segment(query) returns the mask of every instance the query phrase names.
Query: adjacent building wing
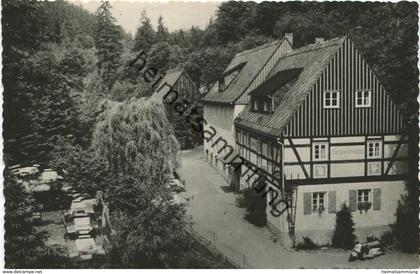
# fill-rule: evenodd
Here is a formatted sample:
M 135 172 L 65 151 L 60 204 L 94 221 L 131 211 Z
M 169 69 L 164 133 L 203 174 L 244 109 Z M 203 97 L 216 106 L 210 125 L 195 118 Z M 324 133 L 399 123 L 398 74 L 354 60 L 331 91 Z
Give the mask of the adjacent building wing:
M 268 74 L 281 55 L 292 50 L 292 47 L 289 41 L 285 37 L 280 41 L 276 41 L 262 45 L 253 49 L 247 50 L 236 54 L 217 82 L 212 86 L 207 94 L 203 99 L 203 103 L 228 104 L 247 104 L 248 100 L 247 93 L 262 83 L 266 78 Z

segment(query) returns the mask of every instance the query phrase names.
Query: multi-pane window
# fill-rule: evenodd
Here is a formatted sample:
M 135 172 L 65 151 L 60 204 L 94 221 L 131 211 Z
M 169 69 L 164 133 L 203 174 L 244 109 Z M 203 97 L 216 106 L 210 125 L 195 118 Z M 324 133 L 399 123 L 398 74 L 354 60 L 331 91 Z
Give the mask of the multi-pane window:
M 371 196 L 370 194 L 371 190 L 369 189 L 359 189 L 357 193 L 357 202 L 360 203 L 366 203 L 371 201 Z
M 252 97 L 253 107 L 253 111 L 254 111 L 262 113 L 271 113 L 273 110 L 273 101 L 271 97 L 265 96 L 263 97 L 259 96 L 254 96 L 256 97 Z
M 315 192 L 313 193 L 312 194 L 312 211 L 315 212 L 322 212 L 325 208 L 325 192 Z
M 267 156 L 269 159 L 273 159 L 273 146 L 270 144 L 268 144 L 267 151 Z
M 258 140 L 256 138 L 250 137 L 250 146 L 249 146 L 252 150 L 257 151 L 258 151 Z
M 269 112 L 269 103 L 266 99 L 264 102 L 263 109 L 265 112 Z
M 250 162 L 255 164 L 257 161 L 257 154 L 253 153 L 254 152 L 249 152 L 250 156 L 249 154 L 249 160 Z
M 238 130 L 236 131 L 238 143 L 243 144 L 245 144 L 243 142 L 242 135 L 242 131 L 240 130 Z
M 272 162 L 271 161 L 267 161 L 267 171 L 271 173 L 272 171 Z
M 356 91 L 356 98 L 355 96 L 356 103 L 356 107 L 370 107 L 371 105 L 371 91 L 361 90 L 363 91 Z
M 367 144 L 367 154 L 368 158 L 373 159 L 382 157 L 382 142 L 380 141 L 369 141 Z
M 245 151 L 243 147 L 240 147 L 240 156 L 245 157 Z
M 323 96 L 324 94 L 323 101 L 324 108 L 338 108 L 339 106 L 339 99 L 340 95 L 339 91 L 324 91 Z
M 266 170 L 267 171 L 268 171 L 267 164 L 267 160 L 263 158 L 261 158 L 261 165 L 262 169 Z
M 313 146 L 313 158 L 315 161 L 319 161 L 328 160 L 328 144 L 326 143 L 314 143 Z
M 281 152 L 273 143 L 272 151 L 271 153 L 273 161 L 278 162 L 276 161 L 280 161 L 280 156 Z
M 267 157 L 268 156 L 267 151 L 267 143 L 263 142 L 261 144 L 262 147 L 262 151 L 261 152 L 264 157 Z
M 244 132 L 242 135 L 243 138 L 242 143 L 243 145 L 248 146 L 248 135 Z

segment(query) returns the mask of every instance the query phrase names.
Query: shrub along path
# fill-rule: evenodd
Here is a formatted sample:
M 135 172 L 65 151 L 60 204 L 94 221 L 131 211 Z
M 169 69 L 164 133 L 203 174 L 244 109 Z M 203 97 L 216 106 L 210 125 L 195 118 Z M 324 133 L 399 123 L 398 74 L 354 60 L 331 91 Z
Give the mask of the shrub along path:
M 223 191 L 222 187 L 227 185 L 224 180 L 206 161 L 202 153 L 202 146 L 194 150 L 181 154 L 182 164 L 181 175 L 186 181 L 186 192 L 180 195 L 188 200 L 188 214 L 192 216 L 195 230 L 212 243 L 225 255 L 243 268 L 418 268 L 419 262 L 415 255 L 405 254 L 396 251 L 386 250 L 386 255 L 371 260 L 348 262 L 350 252 L 338 250 L 330 251 L 297 251 L 283 248 L 272 241 L 271 233 L 265 228 L 259 228 L 249 223 L 244 219 L 245 209 L 235 207 L 235 194 Z

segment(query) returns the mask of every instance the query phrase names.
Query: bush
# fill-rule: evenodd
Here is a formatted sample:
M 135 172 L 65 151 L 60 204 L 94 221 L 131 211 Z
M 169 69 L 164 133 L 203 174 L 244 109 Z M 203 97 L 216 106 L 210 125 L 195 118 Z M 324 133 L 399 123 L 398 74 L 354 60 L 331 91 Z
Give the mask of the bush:
M 332 246 L 345 249 L 352 249 L 354 246 L 355 237 L 353 233 L 354 233 L 354 223 L 352 219 L 352 215 L 350 209 L 343 203 L 341 210 L 337 212 L 336 217 L 336 222 L 334 234 L 332 240 Z
M 296 246 L 296 250 L 311 250 L 318 249 L 318 245 L 313 242 L 309 237 L 303 237 L 303 242 L 298 243 Z
M 260 193 L 251 188 L 245 193 L 245 199 L 248 201 L 247 206 L 247 211 L 245 217 L 245 219 L 249 221 L 251 223 L 257 226 L 262 227 L 266 225 L 266 198 L 262 197 Z
M 247 197 L 243 194 L 239 195 L 241 196 L 236 197 L 235 203 L 237 207 L 242 208 L 243 208 L 247 207 L 248 203 L 248 201 Z
M 418 203 L 417 198 L 411 198 L 407 194 L 403 199 L 403 201 L 399 203 L 397 210 L 397 216 L 395 226 L 395 237 L 398 242 L 399 248 L 404 252 L 409 253 L 413 253 L 417 251 L 419 247 L 419 230 L 418 207 Z
M 388 246 L 392 245 L 395 241 L 395 238 L 392 232 L 391 231 L 387 231 L 389 232 L 386 232 L 382 235 L 380 240 L 381 242 L 384 246 Z

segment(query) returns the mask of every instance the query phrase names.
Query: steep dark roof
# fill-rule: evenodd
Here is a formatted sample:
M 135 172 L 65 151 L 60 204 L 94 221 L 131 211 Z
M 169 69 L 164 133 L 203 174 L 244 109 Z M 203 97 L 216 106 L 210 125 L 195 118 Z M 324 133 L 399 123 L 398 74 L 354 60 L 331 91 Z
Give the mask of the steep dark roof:
M 188 75 L 184 70 L 178 70 L 176 71 L 172 71 L 167 73 L 163 79 L 162 79 L 157 87 L 154 91 L 151 97 L 153 99 L 157 99 L 162 100 L 164 95 L 168 92 L 170 88 L 169 86 L 174 87 L 183 74 L 189 79 L 195 88 L 197 92 L 197 93 L 199 97 L 199 91 L 196 87 L 194 83 Z M 164 85 L 165 83 L 169 85 Z
M 184 71 L 183 70 L 180 70 L 176 71 L 168 72 L 165 76 L 161 81 L 159 85 L 156 89 L 157 90 L 159 90 L 162 86 L 165 82 L 166 83 L 171 86 L 174 86 Z M 170 89 L 168 87 L 164 87 L 164 89 Z M 162 90 L 164 91 L 166 90 Z
M 281 101 L 272 114 L 264 114 L 250 111 L 251 106 L 249 105 L 239 114 L 235 121 L 235 124 L 246 127 L 250 129 L 274 136 L 280 135 L 283 129 L 289 120 L 297 110 L 308 94 L 336 52 L 342 45 L 347 37 L 342 37 L 319 43 L 306 46 L 286 54 L 280 58 L 269 75 L 267 81 L 272 82 L 270 79 L 277 76 L 277 73 L 287 70 L 299 68 L 302 70 L 292 86 L 286 90 L 282 97 Z
M 282 40 L 268 43 L 252 49 L 241 52 L 235 55 L 231 62 L 225 70 L 223 74 L 224 75 L 233 69 L 238 66 L 243 66 L 234 80 L 223 91 L 219 91 L 218 86 L 218 81 L 214 83 L 209 91 L 202 101 L 206 102 L 221 103 L 232 103 L 242 95 L 260 71 L 264 65 L 269 59 L 278 47 L 287 39 L 283 38 Z
M 304 68 L 291 68 L 293 69 L 288 69 L 279 71 L 272 76 L 248 94 L 258 96 L 271 95 L 276 91 L 283 86 L 288 83 L 300 74 L 303 69 Z

